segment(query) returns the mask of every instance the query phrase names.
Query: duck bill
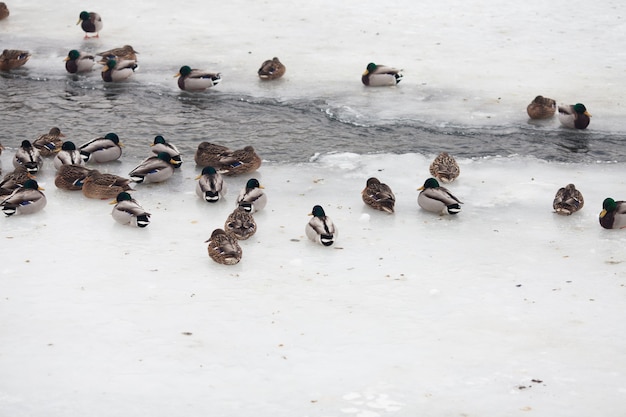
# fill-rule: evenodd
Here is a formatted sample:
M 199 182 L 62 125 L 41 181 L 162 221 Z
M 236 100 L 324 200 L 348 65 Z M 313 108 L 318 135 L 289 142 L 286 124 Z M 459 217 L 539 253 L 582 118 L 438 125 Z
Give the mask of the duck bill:
M 606 213 L 607 215 L 607 210 L 605 209 L 603 209 L 600 214 L 599 217 L 601 218 L 605 217 Z
M 417 189 L 419 191 L 420 191 L 424 190 L 424 186 L 422 186 Z
M 585 111 L 584 114 L 589 117 L 593 117 L 592 116 L 588 111 Z

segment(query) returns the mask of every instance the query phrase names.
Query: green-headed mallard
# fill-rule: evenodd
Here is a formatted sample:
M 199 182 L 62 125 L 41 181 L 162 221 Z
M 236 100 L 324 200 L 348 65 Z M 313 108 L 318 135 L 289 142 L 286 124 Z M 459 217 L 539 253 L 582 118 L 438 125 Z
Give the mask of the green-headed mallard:
M 94 55 L 84 52 L 73 49 L 69 51 L 67 57 L 64 59 L 65 63 L 65 67 L 67 72 L 72 74 L 88 72 L 92 70 L 95 63 L 95 59 Z
M 238 196 L 236 202 L 236 206 L 242 207 L 247 211 L 251 213 L 255 213 L 263 209 L 267 203 L 267 196 L 264 192 L 262 186 L 257 179 L 253 178 L 248 180 Z
M 102 30 L 103 24 L 101 17 L 97 12 L 93 12 L 81 11 L 77 25 L 81 23 L 81 27 L 85 34 L 84 38 L 87 39 L 91 37 L 88 35 L 95 33 L 94 38 L 99 38 L 99 31 Z
M 9 10 L 5 2 L 0 2 L 0 20 L 7 18 L 10 14 Z
M 195 69 L 185 65 L 180 68 L 179 72 L 174 76 L 179 78 L 177 82 L 179 88 L 184 91 L 195 92 L 203 91 L 216 85 L 221 82 L 221 74 L 208 72 L 203 70 Z
M 417 189 L 421 191 L 417 198 L 418 204 L 422 209 L 439 214 L 456 214 L 460 212 L 462 202 L 448 191 L 445 187 L 441 187 L 435 178 L 428 178 L 422 187 Z
M 132 76 L 137 66 L 136 62 L 127 60 L 123 61 L 117 61 L 112 59 L 107 61 L 107 62 L 103 67 L 101 74 L 103 81 L 108 82 L 120 82 L 125 80 Z
M 367 86 L 395 86 L 402 80 L 403 76 L 401 72 L 402 70 L 383 65 L 378 65 L 374 63 L 369 63 L 366 68 L 366 69 L 361 78 L 363 84 Z
M 141 205 L 126 192 L 120 192 L 110 204 L 114 204 L 111 215 L 115 221 L 123 225 L 127 225 L 140 228 L 144 228 L 149 225 L 151 214 L 145 211 Z
M 558 106 L 559 119 L 562 125 L 569 128 L 581 129 L 585 129 L 589 125 L 591 116 L 584 105 L 580 103 L 573 105 L 562 105 Z
M 69 141 L 64 141 L 61 146 L 61 150 L 54 156 L 53 163 L 54 167 L 58 170 L 63 165 L 84 165 L 84 160 L 81 154 L 80 150 L 78 150 L 73 142 Z
M 377 210 L 384 211 L 388 213 L 394 213 L 395 197 L 390 187 L 386 184 L 382 183 L 375 177 L 371 177 L 366 182 L 366 187 L 361 191 L 362 198 L 365 204 Z
M 225 222 L 224 229 L 227 233 L 235 237 L 239 240 L 246 240 L 256 233 L 257 225 L 251 213 L 247 211 L 243 207 L 239 206 L 228 216 Z
M 12 193 L 15 189 L 22 187 L 25 182 L 29 179 L 33 179 L 34 178 L 23 165 L 20 165 L 11 172 L 5 175 L 0 183 L 0 195 L 8 195 Z
M 8 71 L 22 66 L 28 61 L 31 55 L 28 51 L 22 50 L 4 49 L 0 57 L 0 70 L 4 71 Z
M 72 191 L 82 190 L 84 181 L 91 171 L 92 170 L 82 165 L 70 164 L 65 164 L 60 166 L 55 175 L 55 187 L 62 189 Z
M 103 163 L 113 161 L 118 159 L 121 157 L 123 144 L 121 143 L 117 134 L 113 133 L 108 133 L 103 137 L 98 137 L 80 146 L 79 149 L 85 162 L 92 162 Z
M 100 199 L 111 199 L 116 197 L 120 192 L 132 190 L 130 186 L 131 181 L 130 179 L 121 177 L 114 174 L 101 173 L 97 170 L 91 170 L 83 181 L 82 191 L 85 196 L 89 198 Z
M 174 162 L 175 160 L 174 167 L 179 169 L 182 164 L 182 159 L 181 154 L 177 147 L 171 143 L 165 140 L 163 136 L 157 135 L 154 139 L 151 145 L 153 154 L 157 155 L 161 152 L 167 152 L 170 156 Z
M 204 242 L 208 244 L 208 254 L 211 259 L 218 263 L 226 265 L 232 265 L 236 264 L 241 260 L 242 254 L 242 250 L 236 238 L 228 234 L 222 229 L 215 229 L 212 233 L 210 239 Z
M 233 151 L 228 155 L 221 158 L 217 167 L 218 171 L 224 175 L 231 176 L 244 174 L 256 171 L 260 167 L 263 162 L 252 146 L 246 146 L 242 149 L 238 149 Z
M 603 209 L 599 216 L 599 221 L 602 227 L 606 229 L 621 229 L 626 228 L 626 201 L 616 201 L 611 198 L 606 198 L 603 202 Z
M 227 188 L 220 173 L 217 172 L 214 167 L 208 166 L 203 168 L 201 174 L 196 177 L 198 181 L 196 185 L 196 194 L 204 200 L 210 203 L 214 203 L 222 199 L 226 193 Z
M 577 190 L 574 184 L 569 184 L 558 190 L 553 201 L 553 208 L 557 214 L 566 215 L 570 215 L 583 208 L 584 202 L 583 196 L 579 190 Z
M 49 133 L 42 135 L 31 144 L 40 151 L 41 156 L 45 157 L 49 156 L 53 156 L 60 151 L 63 143 L 62 137 L 66 137 L 57 126 L 50 129 Z
M 452 156 L 445 152 L 441 152 L 432 162 L 429 169 L 432 176 L 438 180 L 447 183 L 453 182 L 460 174 L 460 169 L 458 164 Z
M 5 215 L 10 216 L 16 214 L 31 214 L 43 209 L 47 203 L 45 195 L 41 192 L 43 189 L 39 187 L 37 181 L 33 179 L 29 179 L 24 182 L 23 186 L 15 189 L 10 195 L 6 197 L 0 202 L 0 206 Z
M 136 51 L 131 45 L 124 45 L 123 47 L 115 48 L 105 51 L 97 53 L 96 55 L 101 57 L 99 64 L 106 65 L 109 60 L 114 60 L 119 62 L 124 61 L 133 61 L 137 64 L 137 57 L 136 55 L 140 53 Z
M 156 183 L 165 181 L 173 175 L 174 171 L 175 162 L 167 152 L 160 152 L 158 155 L 149 157 L 144 160 L 132 170 L 129 174 L 132 181 L 138 183 Z
M 13 159 L 13 164 L 15 168 L 21 165 L 24 166 L 31 175 L 36 175 L 39 171 L 43 164 L 43 160 L 38 149 L 32 146 L 31 142 L 27 140 L 23 140 L 20 146 L 17 150 L 15 155 Z
M 221 160 L 231 154 L 232 150 L 225 146 L 220 145 L 204 141 L 199 144 L 194 156 L 194 160 L 197 165 L 202 167 L 209 166 L 217 167 L 221 165 Z
M 556 109 L 556 102 L 555 100 L 538 95 L 527 107 L 527 111 L 528 115 L 531 119 L 545 119 L 553 117 L 555 113 Z
M 283 65 L 277 57 L 272 58 L 274 59 L 264 61 L 258 71 L 258 76 L 263 80 L 273 80 L 281 77 L 285 74 L 286 70 L 285 66 Z
M 307 224 L 306 223 L 305 230 L 306 236 L 312 241 L 324 246 L 330 246 L 334 244 L 338 235 L 338 230 L 330 218 L 325 213 L 324 209 L 319 205 L 315 205 L 309 215 L 313 216 Z

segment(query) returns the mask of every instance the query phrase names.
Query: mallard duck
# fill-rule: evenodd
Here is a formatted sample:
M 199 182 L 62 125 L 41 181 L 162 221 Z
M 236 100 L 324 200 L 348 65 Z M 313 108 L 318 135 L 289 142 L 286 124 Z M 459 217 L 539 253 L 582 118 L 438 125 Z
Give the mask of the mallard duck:
M 10 14 L 9 10 L 7 6 L 4 2 L 0 2 L 0 20 L 7 18 Z
M 100 64 L 105 65 L 109 60 L 124 61 L 133 61 L 137 64 L 137 55 L 139 52 L 135 51 L 131 45 L 125 45 L 119 48 L 115 48 L 105 51 L 97 53 L 96 55 L 101 57 Z
M 125 80 L 132 76 L 137 66 L 136 62 L 127 60 L 123 61 L 117 61 L 112 59 L 107 61 L 102 70 L 101 74 L 103 81 L 108 82 L 120 82 Z
M 39 211 L 43 209 L 47 202 L 45 195 L 41 192 L 44 188 L 40 188 L 36 180 L 32 179 L 29 179 L 24 182 L 23 186 L 15 189 L 10 195 L 6 197 L 0 202 L 0 206 L 5 215 L 10 216 L 16 214 L 31 214 Z
M 227 147 L 205 141 L 199 144 L 194 156 L 195 163 L 199 166 L 203 167 L 208 166 L 218 167 L 221 163 L 222 158 L 229 156 L 233 151 Z
M 84 165 L 84 161 L 80 151 L 76 147 L 74 143 L 70 141 L 66 141 L 61 144 L 61 149 L 55 156 L 53 160 L 54 167 L 58 170 L 62 165 L 66 165 L 70 164 L 75 165 Z
M 390 187 L 386 184 L 382 183 L 375 177 L 371 177 L 366 181 L 366 185 L 361 194 L 363 202 L 372 208 L 390 213 L 394 213 L 395 197 Z
M 422 187 L 417 189 L 421 191 L 417 200 L 420 207 L 425 210 L 443 215 L 444 214 L 458 214 L 461 210 L 461 206 L 462 202 L 448 191 L 445 187 L 441 187 L 435 178 L 428 178 Z
M 50 129 L 49 133 L 42 135 L 31 144 L 40 151 L 41 156 L 45 157 L 49 156 L 53 156 L 60 151 L 63 143 L 62 137 L 66 137 L 57 126 Z
M 92 12 L 82 11 L 79 16 L 79 19 L 76 25 L 81 24 L 82 29 L 85 33 L 84 39 L 90 38 L 89 34 L 95 33 L 94 38 L 99 38 L 99 31 L 102 30 L 103 24 L 101 17 L 98 13 Z
M 458 164 L 454 158 L 446 152 L 442 152 L 435 158 L 431 164 L 429 169 L 432 176 L 438 180 L 447 183 L 453 182 L 460 174 L 460 169 Z
M 555 100 L 538 95 L 527 107 L 527 111 L 528 115 L 531 119 L 545 119 L 553 117 L 555 113 L 556 109 L 556 102 Z
M 216 85 L 221 81 L 221 73 L 212 73 L 197 69 L 193 69 L 187 65 L 181 67 L 179 71 L 174 77 L 178 77 L 178 86 L 181 90 L 193 92 L 203 91 Z
M 9 195 L 17 188 L 22 187 L 25 182 L 30 179 L 34 178 L 23 165 L 21 165 L 17 167 L 16 166 L 15 170 L 5 175 L 0 183 L 0 195 Z
M 55 177 L 55 187 L 62 189 L 72 191 L 82 190 L 85 179 L 92 170 L 82 165 L 72 164 L 63 164 L 57 171 Z
M 28 51 L 22 50 L 16 50 L 4 49 L 0 57 L 0 70 L 4 71 L 8 71 L 22 66 L 28 61 L 31 55 Z
M 309 215 L 314 217 L 305 225 L 305 233 L 310 240 L 324 246 L 330 246 L 334 244 L 338 235 L 338 230 L 330 218 L 325 213 L 324 209 L 319 205 L 315 205 Z
M 395 86 L 402 80 L 403 76 L 401 72 L 402 70 L 382 65 L 377 65 L 374 63 L 369 63 L 366 68 L 366 69 L 361 78 L 363 84 L 367 86 Z
M 258 71 L 258 76 L 263 80 L 273 80 L 281 77 L 285 74 L 286 70 L 285 66 L 283 65 L 277 57 L 272 58 L 274 59 L 264 61 Z
M 127 225 L 135 227 L 143 228 L 149 225 L 151 214 L 145 211 L 141 205 L 126 192 L 120 192 L 110 204 L 114 204 L 111 215 L 115 221 L 123 225 Z
M 226 185 L 223 180 L 223 178 L 211 165 L 203 168 L 201 174 L 196 177 L 197 182 L 196 187 L 196 194 L 201 198 L 210 203 L 214 203 L 222 199 L 226 193 L 227 189 Z
M 15 155 L 13 159 L 13 164 L 16 168 L 21 165 L 24 166 L 31 175 L 36 175 L 39 171 L 43 164 L 43 160 L 39 152 L 36 148 L 32 146 L 31 142 L 27 140 L 23 140 L 20 146 L 17 150 Z
M 149 157 L 144 160 L 129 173 L 129 175 L 132 181 L 138 183 L 156 183 L 165 181 L 173 175 L 174 171 L 174 165 L 175 161 L 171 159 L 170 155 L 166 152 L 160 152 L 158 155 Z
M 80 146 L 79 149 L 85 162 L 94 162 L 101 163 L 113 161 L 118 159 L 121 157 L 123 144 L 121 143 L 117 134 L 113 133 L 108 133 L 103 137 L 98 137 Z
M 257 229 L 257 225 L 251 213 L 247 212 L 244 207 L 239 206 L 228 216 L 225 222 L 224 229 L 227 233 L 232 235 L 239 240 L 245 240 L 255 234 Z
M 560 105 L 558 108 L 559 115 L 559 119 L 562 125 L 569 128 L 581 129 L 585 129 L 589 125 L 591 116 L 584 105 L 580 103 L 573 105 Z
M 557 214 L 566 215 L 570 215 L 583 208 L 584 202 L 583 196 L 579 190 L 577 190 L 574 184 L 569 184 L 558 190 L 553 201 L 553 208 Z
M 263 162 L 252 146 L 245 146 L 244 148 L 233 151 L 228 155 L 223 156 L 220 160 L 217 168 L 220 173 L 229 176 L 245 174 L 256 171 L 260 167 Z
M 263 188 L 257 179 L 253 178 L 248 180 L 245 186 L 241 191 L 236 200 L 236 205 L 243 208 L 252 214 L 261 210 L 267 205 L 267 195 L 264 193 Z
M 156 135 L 151 145 L 153 153 L 157 155 L 161 152 L 166 152 L 171 156 L 171 160 L 175 161 L 174 167 L 179 169 L 182 164 L 182 159 L 181 154 L 177 147 L 171 143 L 166 141 L 162 135 Z
M 92 70 L 95 63 L 95 59 L 94 55 L 84 52 L 80 51 L 73 49 L 75 50 L 70 50 L 66 58 L 64 59 L 65 63 L 65 67 L 67 72 L 72 74 L 88 72 Z
M 210 239 L 204 242 L 208 244 L 208 254 L 211 259 L 218 263 L 226 265 L 232 265 L 236 264 L 241 260 L 242 254 L 242 250 L 236 238 L 228 234 L 222 229 L 215 229 L 212 233 Z
M 611 198 L 606 198 L 603 202 L 603 209 L 599 216 L 599 221 L 601 226 L 606 229 L 622 229 L 626 228 L 626 201 L 616 201 Z
M 82 191 L 85 196 L 89 198 L 100 199 L 108 199 L 115 198 L 120 192 L 132 190 L 130 186 L 131 180 L 113 174 L 101 173 L 97 170 L 91 170 L 83 181 Z

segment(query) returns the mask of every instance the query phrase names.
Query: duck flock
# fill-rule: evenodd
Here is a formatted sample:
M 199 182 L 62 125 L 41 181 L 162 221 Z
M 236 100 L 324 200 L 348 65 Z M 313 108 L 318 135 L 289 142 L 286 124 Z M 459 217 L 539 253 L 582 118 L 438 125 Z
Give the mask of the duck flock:
M 0 183 L 0 207 L 6 216 L 36 213 L 46 206 L 46 198 L 35 179 L 45 158 L 52 158 L 55 170 L 55 186 L 61 189 L 81 192 L 88 198 L 113 200 L 112 218 L 118 223 L 145 229 L 150 223 L 150 214 L 131 195 L 133 183 L 159 183 L 168 180 L 184 161 L 176 146 L 158 134 L 151 145 L 152 153 L 125 176 L 102 172 L 89 166 L 118 160 L 122 154 L 122 144 L 117 134 L 109 133 L 78 146 L 64 138 L 59 128 L 54 127 L 33 141 L 23 140 L 12 159 L 15 170 L 5 175 Z M 215 143 L 201 142 L 197 148 L 193 159 L 202 172 L 196 177 L 196 195 L 211 205 L 222 200 L 227 188 L 224 177 L 253 173 L 261 166 L 262 160 L 251 145 L 234 150 Z M 250 238 L 258 230 L 253 214 L 266 207 L 267 197 L 257 179 L 251 177 L 239 193 L 234 210 L 226 219 L 223 228 L 215 229 L 207 242 L 209 257 L 218 263 L 232 265 L 241 261 L 242 251 L 238 241 Z M 443 151 L 430 164 L 431 175 L 419 189 L 417 202 L 421 209 L 440 215 L 459 215 L 463 202 L 439 183 L 451 184 L 459 177 L 460 168 L 453 156 Z M 93 54 L 71 49 L 64 61 L 68 74 L 91 72 L 97 61 L 102 67 L 101 75 L 104 82 L 121 82 L 132 76 L 137 66 L 137 51 L 129 45 Z M 555 100 L 539 95 L 526 107 L 530 119 L 549 119 L 557 113 L 562 126 L 574 129 L 587 129 L 591 117 L 583 103 L 557 106 Z M 312 217 L 305 227 L 306 235 L 310 240 L 323 246 L 333 246 L 338 236 L 338 229 L 321 205 L 315 205 L 310 212 Z M 364 204 L 374 209 L 390 214 L 394 213 L 395 197 L 391 187 L 372 177 L 367 180 L 361 193 Z M 179 70 L 177 84 L 181 90 L 197 92 L 216 86 L 222 80 L 219 73 L 195 69 L 184 64 Z M 403 79 L 402 70 L 369 62 L 361 78 L 363 85 L 372 87 L 395 86 Z M 584 199 L 573 183 L 557 190 L 553 203 L 555 214 L 572 215 L 583 208 Z M 600 226 L 609 229 L 626 228 L 626 202 L 605 198 L 599 218 Z M 5 49 L 0 56 L 0 71 L 8 71 L 25 65 L 32 55 L 27 51 Z M 78 21 L 87 38 L 98 37 L 104 25 L 99 13 L 82 11 Z M 283 76 L 287 68 L 275 57 L 263 62 L 257 72 L 261 80 L 274 80 Z M 10 13 L 5 3 L 0 2 L 0 19 L 6 19 Z

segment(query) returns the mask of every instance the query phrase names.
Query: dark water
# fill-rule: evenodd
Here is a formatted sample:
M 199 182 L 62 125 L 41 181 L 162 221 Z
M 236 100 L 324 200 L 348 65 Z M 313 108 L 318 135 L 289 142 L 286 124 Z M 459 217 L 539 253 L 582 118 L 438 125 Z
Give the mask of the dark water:
M 16 147 L 24 139 L 34 139 L 54 126 L 60 127 L 68 139 L 80 143 L 109 132 L 117 132 L 126 146 L 125 154 L 144 158 L 147 143 L 157 134 L 161 134 L 178 146 L 183 154 L 192 155 L 200 141 L 206 140 L 234 147 L 252 144 L 265 159 L 276 162 L 304 162 L 317 153 L 351 152 L 360 154 L 383 153 L 409 153 L 436 154 L 444 149 L 459 158 L 510 155 L 533 156 L 545 160 L 576 163 L 601 161 L 626 162 L 626 136 L 621 134 L 548 128 L 531 124 L 511 126 L 457 127 L 436 127 L 405 120 L 365 123 L 340 118 L 343 109 L 331 107 L 324 99 L 284 101 L 227 94 L 215 90 L 201 94 L 189 94 L 132 82 L 108 85 L 101 83 L 87 84 L 77 79 L 43 80 L 17 76 L 13 73 L 0 75 L 0 100 L 2 107 L 0 142 L 6 147 Z

